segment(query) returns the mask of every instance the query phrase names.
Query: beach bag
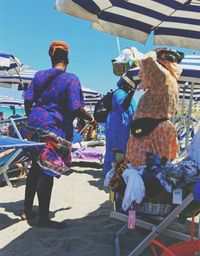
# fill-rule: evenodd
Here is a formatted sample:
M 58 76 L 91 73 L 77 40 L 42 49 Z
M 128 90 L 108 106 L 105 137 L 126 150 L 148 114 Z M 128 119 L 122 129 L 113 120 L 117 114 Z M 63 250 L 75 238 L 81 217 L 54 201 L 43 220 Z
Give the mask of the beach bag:
M 162 119 L 144 118 L 139 118 L 141 119 L 136 119 L 131 122 L 131 134 L 135 137 L 143 137 L 151 133 L 157 126 L 160 123 L 167 120 L 166 118 Z
M 113 95 L 116 90 L 114 91 L 110 90 L 107 94 L 103 96 L 103 98 L 98 101 L 95 106 L 94 113 L 94 117 L 97 122 L 105 123 L 107 119 L 107 117 L 109 113 L 112 109 L 112 99 Z

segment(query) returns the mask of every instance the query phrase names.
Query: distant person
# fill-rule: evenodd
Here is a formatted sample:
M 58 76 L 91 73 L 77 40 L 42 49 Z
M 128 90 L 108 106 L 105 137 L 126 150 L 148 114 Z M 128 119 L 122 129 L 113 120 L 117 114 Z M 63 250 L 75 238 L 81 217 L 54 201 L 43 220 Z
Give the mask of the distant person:
M 12 109 L 12 113 L 11 117 L 15 117 L 16 115 L 16 110 L 15 106 L 10 106 L 11 111 Z
M 6 118 L 4 118 L 4 113 L 2 112 L 0 112 L 0 121 L 2 121 Z
M 7 135 L 7 126 L 3 126 L 2 128 L 1 126 L 0 134 L 3 135 Z M 0 121 L 3 121 L 5 119 L 4 114 L 3 112 L 0 112 Z
M 91 115 L 85 111 L 82 91 L 80 82 L 77 76 L 65 71 L 69 62 L 68 57 L 68 46 L 65 42 L 59 41 L 54 41 L 49 48 L 49 54 L 52 64 L 52 68 L 37 72 L 24 95 L 25 101 L 25 112 L 28 117 L 27 138 L 31 140 L 47 143 L 44 148 L 39 149 L 39 156 L 34 159 L 30 170 L 27 177 L 24 206 L 24 212 L 20 218 L 29 220 L 35 215 L 32 211 L 34 196 L 37 191 L 39 202 L 39 220 L 38 224 L 40 227 L 55 228 L 63 228 L 65 224 L 50 220 L 49 215 L 49 208 L 54 177 L 59 178 L 61 174 L 68 174 L 71 166 L 71 145 L 73 137 L 73 121 L 76 117 L 88 120 L 95 128 L 98 125 Z

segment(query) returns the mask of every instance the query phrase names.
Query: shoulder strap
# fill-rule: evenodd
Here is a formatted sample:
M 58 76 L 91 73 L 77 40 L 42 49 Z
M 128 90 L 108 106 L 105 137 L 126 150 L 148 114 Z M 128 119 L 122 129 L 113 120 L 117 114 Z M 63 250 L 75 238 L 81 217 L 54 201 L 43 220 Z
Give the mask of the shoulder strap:
M 37 95 L 35 101 L 37 101 L 40 97 L 44 91 L 45 91 L 55 78 L 56 78 L 63 73 L 65 72 L 61 70 L 59 71 L 50 77 L 42 87 L 40 90 L 39 94 Z
M 122 74 L 122 78 L 131 86 L 132 86 L 133 89 L 136 89 L 136 85 L 134 81 L 129 78 L 125 73 L 123 76 Z

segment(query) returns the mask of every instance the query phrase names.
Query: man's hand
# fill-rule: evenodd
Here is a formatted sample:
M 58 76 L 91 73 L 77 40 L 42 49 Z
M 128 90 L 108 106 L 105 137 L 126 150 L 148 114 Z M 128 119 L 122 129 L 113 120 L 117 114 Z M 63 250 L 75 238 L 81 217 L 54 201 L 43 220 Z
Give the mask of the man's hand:
M 94 119 L 90 122 L 89 122 L 93 127 L 94 129 L 98 128 L 98 124 L 96 120 Z

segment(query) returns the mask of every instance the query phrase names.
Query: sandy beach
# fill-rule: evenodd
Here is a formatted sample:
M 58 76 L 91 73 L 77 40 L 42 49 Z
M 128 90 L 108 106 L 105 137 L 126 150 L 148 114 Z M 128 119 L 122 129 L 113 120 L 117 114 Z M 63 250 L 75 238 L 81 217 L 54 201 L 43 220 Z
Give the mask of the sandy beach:
M 5 185 L 0 187 L 1 200 L 0 201 L 0 256 L 31 256 L 35 255 L 50 256 L 88 256 L 103 256 L 101 255 L 111 256 L 115 255 L 114 241 L 115 233 L 125 224 L 109 217 L 109 213 L 112 208 L 112 206 L 108 200 L 109 195 L 105 190 L 103 186 L 104 177 L 100 166 L 96 163 L 91 163 L 81 167 L 80 164 L 73 166 L 74 172 L 68 176 L 63 176 L 59 179 L 55 179 L 54 184 L 50 209 L 52 219 L 65 222 L 67 226 L 64 230 L 60 230 L 46 229 L 37 227 L 37 217 L 28 223 L 20 220 L 19 215 L 23 209 L 23 203 L 25 184 L 25 179 L 11 179 L 16 188 L 12 189 Z M 132 231 L 128 231 L 122 240 L 122 255 L 127 255 L 145 236 L 145 231 L 139 229 Z M 160 236 L 161 241 L 171 243 L 175 240 Z M 141 254 L 145 256 L 152 255 L 148 248 Z M 34 204 L 37 211 L 37 197 Z M 187 224 L 186 229 L 189 229 Z

